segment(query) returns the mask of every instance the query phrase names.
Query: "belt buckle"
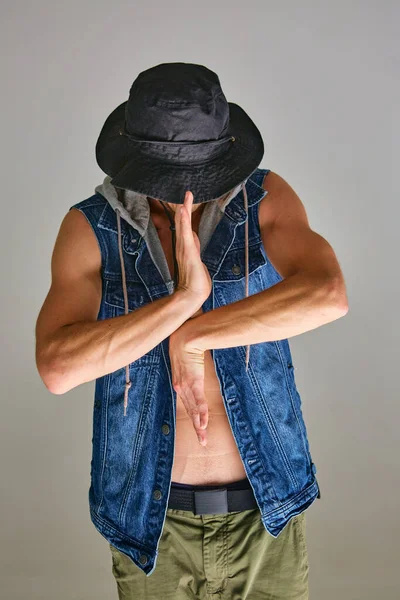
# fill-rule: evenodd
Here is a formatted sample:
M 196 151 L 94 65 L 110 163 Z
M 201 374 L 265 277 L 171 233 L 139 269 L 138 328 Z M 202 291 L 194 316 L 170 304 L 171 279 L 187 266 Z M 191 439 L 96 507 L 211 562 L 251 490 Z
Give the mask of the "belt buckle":
M 194 514 L 198 515 L 207 514 L 219 514 L 228 512 L 228 506 L 227 491 L 226 487 L 221 489 L 194 491 Z

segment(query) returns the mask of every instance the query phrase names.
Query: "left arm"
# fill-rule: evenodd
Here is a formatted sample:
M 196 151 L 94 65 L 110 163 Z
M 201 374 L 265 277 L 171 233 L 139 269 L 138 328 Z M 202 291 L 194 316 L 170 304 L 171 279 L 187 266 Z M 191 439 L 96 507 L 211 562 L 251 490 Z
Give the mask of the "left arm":
M 177 331 L 183 345 L 201 350 L 232 347 L 288 338 L 316 328 L 344 316 L 348 310 L 345 282 L 336 256 L 328 241 L 310 228 L 304 206 L 299 197 L 284 179 L 271 171 L 264 180 L 263 186 L 269 193 L 260 201 L 259 216 L 261 236 L 267 256 L 283 279 L 274 286 L 243 299 L 202 314 L 185 322 Z
M 292 188 L 277 174 L 270 171 L 262 186 L 270 192 L 260 201 L 259 218 L 261 235 L 266 254 L 283 280 L 267 289 L 243 299 L 207 312 L 186 321 L 169 337 L 169 348 L 174 389 L 181 397 L 188 413 L 194 424 L 201 445 L 207 445 L 208 406 L 204 391 L 204 350 L 251 344 L 288 338 L 318 327 L 345 315 L 348 309 L 344 279 L 333 249 L 325 239 L 310 228 L 304 206 Z

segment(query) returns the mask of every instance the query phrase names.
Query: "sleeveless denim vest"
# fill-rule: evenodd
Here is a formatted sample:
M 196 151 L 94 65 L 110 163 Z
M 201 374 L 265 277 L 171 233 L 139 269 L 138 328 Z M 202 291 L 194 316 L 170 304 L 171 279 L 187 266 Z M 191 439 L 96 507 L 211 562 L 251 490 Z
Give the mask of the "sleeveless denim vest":
M 122 408 L 125 384 L 125 367 L 96 379 L 93 412 L 92 453 L 88 499 L 92 523 L 106 540 L 128 556 L 148 577 L 154 571 L 168 504 L 175 443 L 176 393 L 173 389 L 168 337 L 146 354 L 130 364 L 129 408 L 125 417 Z M 225 408 L 236 444 L 258 505 L 263 526 L 270 535 L 276 538 L 291 518 L 305 510 L 320 494 L 301 408 L 301 400 L 296 384 L 288 339 L 252 344 L 246 370 L 245 346 L 211 350 Z M 245 276 L 245 215 L 243 190 L 229 202 L 211 238 L 200 255 L 212 278 L 212 291 L 202 306 L 204 313 L 244 298 Z M 96 236 L 102 256 L 102 298 L 97 320 L 107 319 L 125 314 L 125 309 L 118 241 L 117 215 L 104 197 L 98 193 L 72 206 L 84 213 Z M 143 237 L 125 220 L 121 219 L 122 246 L 129 311 L 133 311 L 170 293 L 150 255 Z M 261 185 L 267 170 L 257 168 L 246 182 L 248 205 L 248 295 L 256 294 L 283 280 L 267 257 L 261 238 L 258 217 L 259 202 L 268 193 Z

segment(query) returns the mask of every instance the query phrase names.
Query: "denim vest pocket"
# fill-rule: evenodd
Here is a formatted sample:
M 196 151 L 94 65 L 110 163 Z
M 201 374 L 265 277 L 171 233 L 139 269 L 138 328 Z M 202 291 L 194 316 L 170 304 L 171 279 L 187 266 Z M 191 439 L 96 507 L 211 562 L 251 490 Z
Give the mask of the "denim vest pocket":
M 234 282 L 245 278 L 245 247 L 236 248 L 238 247 L 228 250 L 217 274 L 214 276 L 214 281 L 230 281 Z M 266 259 L 262 250 L 262 244 L 259 242 L 249 246 L 248 250 L 249 256 L 249 276 L 257 269 L 266 263 Z
M 213 279 L 213 284 L 214 304 L 217 306 L 227 305 L 245 298 L 245 267 L 244 248 L 238 248 L 228 251 L 219 270 Z M 249 296 L 259 291 L 261 287 L 261 271 L 266 261 L 261 249 L 261 244 L 255 244 L 249 247 L 249 273 L 248 277 L 249 289 Z
M 128 311 L 130 312 L 142 306 L 151 302 L 151 301 L 143 284 L 135 281 L 127 281 L 126 284 L 127 289 Z M 120 314 L 124 314 L 125 310 L 124 294 L 122 281 L 118 281 L 106 280 L 105 293 L 105 303 L 118 309 L 121 309 Z

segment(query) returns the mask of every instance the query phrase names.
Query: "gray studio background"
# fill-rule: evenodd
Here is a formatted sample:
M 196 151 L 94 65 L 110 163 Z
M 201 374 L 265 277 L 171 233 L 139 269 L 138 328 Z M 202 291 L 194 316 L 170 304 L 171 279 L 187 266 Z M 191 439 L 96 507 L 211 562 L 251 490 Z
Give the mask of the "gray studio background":
M 394 600 L 399 597 L 399 363 L 398 203 L 399 127 L 399 2 L 383 1 L 219 1 L 188 2 L 18 1 L 1 2 L 1 152 L 2 370 L 0 458 L 1 462 L 0 595 L 3 600 L 110 600 L 117 597 L 108 545 L 90 522 L 87 497 L 90 467 L 93 381 L 58 397 L 48 392 L 37 373 L 34 357 L 34 324 L 50 285 L 50 258 L 60 223 L 71 205 L 90 196 L 104 176 L 95 162 L 94 146 L 102 124 L 112 109 L 127 98 L 130 85 L 140 71 L 165 61 L 199 62 L 217 72 L 227 99 L 241 105 L 259 127 L 266 145 L 262 165 L 282 175 L 298 193 L 306 208 L 311 226 L 332 244 L 347 280 L 349 313 L 343 318 L 290 340 L 310 443 L 322 496 L 307 511 L 311 600 Z

